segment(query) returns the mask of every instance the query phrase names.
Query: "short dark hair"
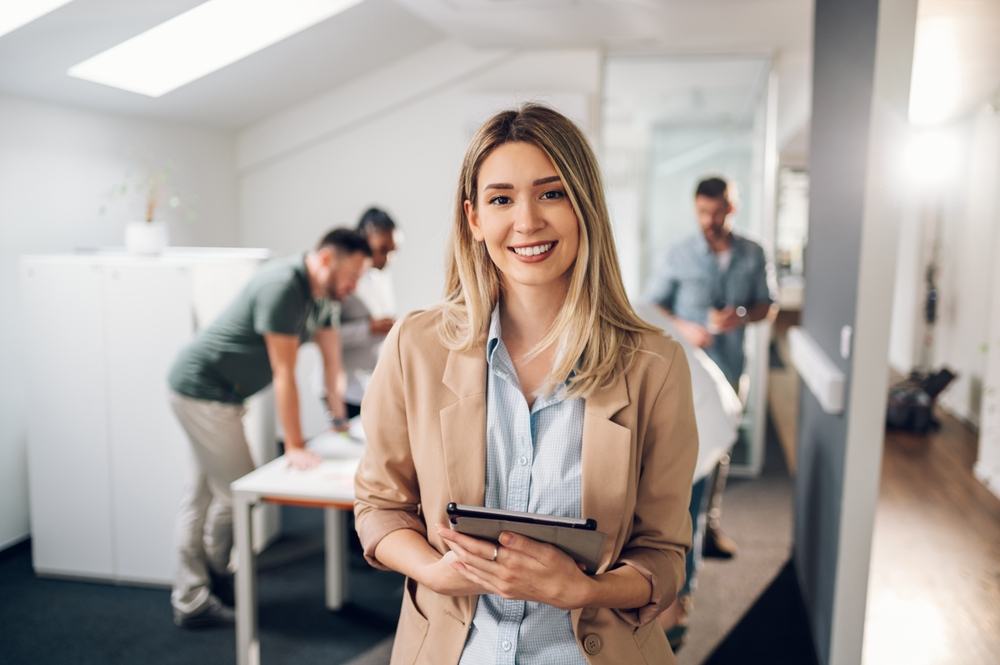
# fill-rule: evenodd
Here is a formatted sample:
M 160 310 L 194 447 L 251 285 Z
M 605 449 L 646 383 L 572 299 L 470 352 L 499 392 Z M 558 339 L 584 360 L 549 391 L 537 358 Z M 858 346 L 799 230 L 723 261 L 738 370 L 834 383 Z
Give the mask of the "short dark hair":
M 696 189 L 695 196 L 704 196 L 715 200 L 723 199 L 731 203 L 733 202 L 730 196 L 730 185 L 725 179 L 718 177 L 709 177 L 699 182 Z
M 396 228 L 396 224 L 388 214 L 383 210 L 376 207 L 371 207 L 363 213 L 359 221 L 357 228 L 359 232 L 366 233 L 372 230 L 383 233 L 392 233 Z
M 325 247 L 333 247 L 339 254 L 348 255 L 360 252 L 368 257 L 372 257 L 372 251 L 367 241 L 363 235 L 357 231 L 345 228 L 336 228 L 324 235 L 318 243 L 316 249 L 319 250 Z

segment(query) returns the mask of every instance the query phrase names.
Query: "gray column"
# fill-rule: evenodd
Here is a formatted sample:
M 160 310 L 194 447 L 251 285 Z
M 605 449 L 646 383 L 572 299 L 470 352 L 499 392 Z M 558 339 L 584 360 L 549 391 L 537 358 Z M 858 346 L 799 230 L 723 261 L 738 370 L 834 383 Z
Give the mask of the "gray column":
M 804 383 L 800 391 L 794 556 L 820 662 L 824 665 L 860 664 L 873 521 L 879 483 L 888 365 L 888 342 L 896 247 L 896 227 L 901 196 L 898 184 L 899 160 L 905 135 L 917 0 L 817 0 L 815 12 L 813 95 L 810 154 L 810 218 L 802 325 L 846 376 L 845 410 L 837 415 L 826 414 Z M 841 357 L 842 327 L 853 329 L 853 343 L 848 358 Z

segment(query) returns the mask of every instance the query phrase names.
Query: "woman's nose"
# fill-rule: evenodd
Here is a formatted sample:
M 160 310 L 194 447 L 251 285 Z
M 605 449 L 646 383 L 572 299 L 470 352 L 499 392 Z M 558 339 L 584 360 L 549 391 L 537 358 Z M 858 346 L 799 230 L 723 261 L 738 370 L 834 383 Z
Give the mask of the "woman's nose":
M 524 202 L 519 205 L 515 206 L 514 213 L 515 217 L 514 224 L 514 230 L 520 233 L 526 234 L 530 234 L 539 230 L 546 224 L 539 210 L 530 202 Z

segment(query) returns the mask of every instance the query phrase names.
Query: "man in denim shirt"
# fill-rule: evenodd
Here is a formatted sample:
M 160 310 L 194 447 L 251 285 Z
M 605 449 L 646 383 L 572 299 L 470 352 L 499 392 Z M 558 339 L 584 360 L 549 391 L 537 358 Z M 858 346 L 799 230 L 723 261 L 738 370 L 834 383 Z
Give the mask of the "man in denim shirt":
M 670 248 L 664 260 L 655 267 L 647 285 L 645 299 L 660 306 L 672 319 L 680 335 L 693 345 L 704 349 L 720 368 L 736 390 L 745 365 L 744 338 L 745 326 L 769 317 L 774 299 L 774 271 L 760 245 L 731 231 L 734 203 L 730 185 L 724 179 L 712 177 L 699 183 L 695 196 L 695 208 L 701 232 L 694 233 Z
M 732 221 L 736 200 L 734 188 L 722 178 L 712 177 L 700 182 L 695 193 L 695 211 L 700 229 L 671 247 L 652 273 L 643 298 L 659 306 L 672 320 L 679 334 L 691 344 L 705 350 L 737 391 L 745 363 L 744 344 L 745 325 L 771 317 L 776 290 L 774 270 L 760 245 L 732 231 Z M 705 478 L 694 485 L 692 495 L 692 515 L 700 514 L 702 497 L 707 495 L 709 503 L 708 523 L 704 537 L 703 551 L 706 556 L 729 558 L 735 554 L 737 545 L 720 530 L 721 496 L 728 473 L 729 456 L 722 458 L 707 487 Z

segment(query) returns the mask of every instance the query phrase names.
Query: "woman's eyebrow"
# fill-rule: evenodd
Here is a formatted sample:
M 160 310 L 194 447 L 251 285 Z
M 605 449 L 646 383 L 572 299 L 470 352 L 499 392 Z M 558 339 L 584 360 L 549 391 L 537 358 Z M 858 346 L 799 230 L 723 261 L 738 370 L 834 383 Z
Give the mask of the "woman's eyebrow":
M 535 180 L 532 184 L 533 186 L 537 186 L 553 182 L 557 182 L 561 180 L 560 176 L 556 175 Z M 514 189 L 514 185 L 507 183 L 493 183 L 485 186 L 484 189 Z

